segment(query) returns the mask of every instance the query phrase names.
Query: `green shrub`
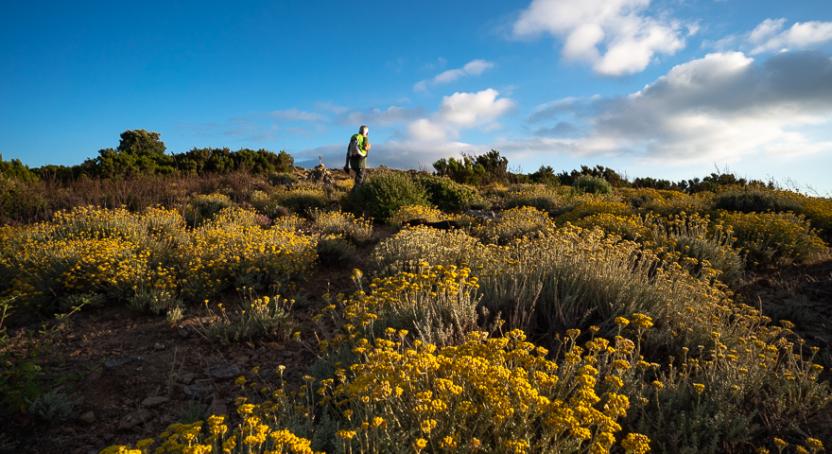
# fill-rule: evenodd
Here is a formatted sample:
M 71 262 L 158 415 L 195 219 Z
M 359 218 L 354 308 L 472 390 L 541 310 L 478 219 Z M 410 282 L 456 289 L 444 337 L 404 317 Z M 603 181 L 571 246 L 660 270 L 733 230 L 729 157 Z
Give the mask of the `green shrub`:
M 276 205 L 284 207 L 296 212 L 301 212 L 317 208 L 324 208 L 330 205 L 330 201 L 322 190 L 309 188 L 296 189 L 276 192 L 272 197 L 272 200 Z
M 341 234 L 356 243 L 365 243 L 372 239 L 373 231 L 373 224 L 371 220 L 360 217 L 356 217 L 351 213 L 339 211 L 327 211 L 315 209 L 310 212 L 314 227 L 318 229 L 324 234 Z
M 183 215 L 188 224 L 192 226 L 197 226 L 201 224 L 223 209 L 235 205 L 227 195 L 219 193 L 213 193 L 211 194 L 200 194 L 193 197 L 183 211 Z
M 573 186 L 576 190 L 583 193 L 602 194 L 608 194 L 612 192 L 612 188 L 609 182 L 602 178 L 586 175 L 582 175 L 575 180 Z
M 298 178 L 292 174 L 288 173 L 276 173 L 269 175 L 268 180 L 271 185 L 276 186 L 283 186 L 290 187 L 298 182 Z
M 556 219 L 558 223 L 575 222 L 587 216 L 604 213 L 625 216 L 634 214 L 633 209 L 628 205 L 622 202 L 615 201 L 593 196 L 587 195 L 578 197 L 569 208 L 559 215 Z
M 816 233 L 804 216 L 789 212 L 779 213 L 768 212 L 764 213 L 740 213 L 721 211 L 718 218 L 726 225 L 731 227 L 739 245 L 752 265 L 759 267 L 766 267 L 786 265 L 796 262 L 808 262 L 828 252 L 828 248 L 826 244 Z
M 342 237 L 338 236 L 327 236 L 320 239 L 317 245 L 317 253 L 319 262 L 323 267 L 338 268 L 343 268 L 353 263 L 357 255 L 357 249 L 349 241 Z
M 430 202 L 435 205 L 440 209 L 446 211 L 460 211 L 470 209 L 484 208 L 487 204 L 477 191 L 471 187 L 456 182 L 446 177 L 442 177 L 427 175 L 421 175 L 416 178 L 417 183 L 423 187 L 426 191 Z
M 554 226 L 553 222 L 546 212 L 537 209 L 533 207 L 525 206 L 502 211 L 496 219 L 490 220 L 478 225 L 473 229 L 473 233 L 487 243 L 506 244 L 517 238 L 532 234 Z
M 514 187 L 504 195 L 503 204 L 505 208 L 512 208 L 526 206 L 532 207 L 552 213 L 562 206 L 562 198 L 556 189 L 540 184 L 535 185 L 518 185 Z
M 243 341 L 266 337 L 279 340 L 287 340 L 295 324 L 290 313 L 295 301 L 277 295 L 272 297 L 267 296 L 259 297 L 250 294 L 245 295 L 237 308 L 226 309 L 222 304 L 218 305 L 216 313 L 206 302 L 209 322 L 201 328 L 206 337 L 226 345 L 239 343 Z
M 714 199 L 714 208 L 718 209 L 743 212 L 786 211 L 790 211 L 799 212 L 801 206 L 796 201 L 777 192 L 758 189 L 747 189 L 741 190 L 728 191 L 717 194 Z
M 386 172 L 375 175 L 362 185 L 354 189 L 346 198 L 346 206 L 355 213 L 362 213 L 378 220 L 387 220 L 396 210 L 407 205 L 428 205 L 429 203 L 426 191 L 406 174 L 395 172 Z
M 674 250 L 685 257 L 696 259 L 695 263 L 689 260 L 678 260 L 693 274 L 699 276 L 709 271 L 709 267 L 703 267 L 703 261 L 707 261 L 710 266 L 721 272 L 720 278 L 725 282 L 731 284 L 737 283 L 744 271 L 745 266 L 743 260 L 735 246 L 736 241 L 731 230 L 720 223 L 712 226 L 708 215 L 690 214 L 683 213 L 666 217 L 647 216 L 645 222 L 652 229 L 650 238 L 656 245 Z

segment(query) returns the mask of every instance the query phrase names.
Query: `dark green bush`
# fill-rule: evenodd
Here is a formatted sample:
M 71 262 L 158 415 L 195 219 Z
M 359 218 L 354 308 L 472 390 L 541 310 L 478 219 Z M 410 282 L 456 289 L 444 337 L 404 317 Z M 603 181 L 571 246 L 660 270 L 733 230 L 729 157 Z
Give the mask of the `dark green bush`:
M 732 211 L 746 212 L 785 211 L 792 211 L 799 212 L 802 206 L 796 201 L 776 192 L 757 189 L 747 189 L 722 192 L 715 197 L 714 202 L 714 208 Z
M 575 179 L 573 186 L 578 191 L 583 193 L 602 194 L 611 194 L 612 188 L 609 182 L 602 178 L 593 176 L 583 175 Z
M 317 251 L 319 262 L 323 267 L 342 267 L 351 264 L 355 259 L 357 252 L 356 248 L 347 239 L 340 237 L 325 237 L 320 239 L 317 245 Z
M 316 189 L 296 189 L 289 191 L 281 191 L 274 194 L 273 200 L 279 205 L 295 212 L 305 212 L 303 211 L 319 208 L 325 208 L 330 205 L 330 201 L 322 190 Z
M 211 218 L 222 209 L 234 206 L 234 204 L 228 196 L 220 193 L 214 193 L 210 194 L 200 194 L 193 197 L 183 211 L 183 215 L 187 223 L 192 226 L 197 226 Z
M 486 207 L 487 203 L 476 190 L 468 186 L 455 182 L 447 177 L 443 177 L 427 175 L 420 175 L 415 180 L 426 190 L 430 202 L 443 211 L 460 211 L 474 208 L 477 209 Z
M 429 205 L 428 195 L 424 188 L 415 182 L 409 175 L 396 172 L 387 172 L 374 175 L 367 182 L 353 190 L 347 197 L 345 201 L 346 208 L 355 213 L 369 216 L 377 220 L 385 220 L 397 210 L 405 205 Z

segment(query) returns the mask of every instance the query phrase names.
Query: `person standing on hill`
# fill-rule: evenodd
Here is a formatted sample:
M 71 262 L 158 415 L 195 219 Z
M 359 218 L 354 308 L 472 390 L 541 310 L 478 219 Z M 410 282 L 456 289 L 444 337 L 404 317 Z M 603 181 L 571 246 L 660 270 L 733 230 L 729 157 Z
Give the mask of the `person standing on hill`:
M 369 131 L 367 125 L 361 125 L 358 133 L 352 135 L 347 149 L 346 164 L 344 168 L 345 172 L 349 173 L 350 168 L 355 171 L 355 187 L 363 184 L 366 175 L 366 158 L 371 146 L 369 142 L 368 135 Z

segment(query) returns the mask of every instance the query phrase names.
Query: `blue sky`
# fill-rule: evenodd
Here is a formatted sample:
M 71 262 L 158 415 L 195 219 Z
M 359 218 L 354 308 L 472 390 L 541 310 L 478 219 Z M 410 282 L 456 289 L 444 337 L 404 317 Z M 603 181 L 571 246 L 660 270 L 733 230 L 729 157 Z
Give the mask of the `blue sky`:
M 205 146 L 286 149 L 304 164 L 323 156 L 332 166 L 341 162 L 346 141 L 362 122 L 369 124 L 374 148 L 369 165 L 427 168 L 438 157 L 498 149 L 509 156 L 512 169 L 529 172 L 544 164 L 567 170 L 583 164 L 612 166 L 631 177 L 688 178 L 727 168 L 742 176 L 767 179 L 828 194 L 832 187 L 832 11 L 828 1 L 650 0 L 547 0 L 452 2 L 327 1 L 167 2 L 53 2 L 0 0 L 0 154 L 33 165 L 78 163 L 117 143 L 121 130 L 143 128 L 160 132 L 170 152 Z

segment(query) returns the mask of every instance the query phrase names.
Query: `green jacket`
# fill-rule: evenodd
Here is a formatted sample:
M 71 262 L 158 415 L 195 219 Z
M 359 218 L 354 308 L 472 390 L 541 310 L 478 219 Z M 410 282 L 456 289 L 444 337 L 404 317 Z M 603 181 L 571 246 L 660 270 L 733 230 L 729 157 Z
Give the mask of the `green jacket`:
M 357 133 L 351 136 L 350 143 L 354 140 L 358 141 L 357 142 L 358 148 L 358 152 L 359 156 L 353 156 L 348 152 L 348 157 L 359 157 L 363 158 L 367 156 L 368 152 L 367 147 L 367 142 L 366 138 L 363 134 Z

